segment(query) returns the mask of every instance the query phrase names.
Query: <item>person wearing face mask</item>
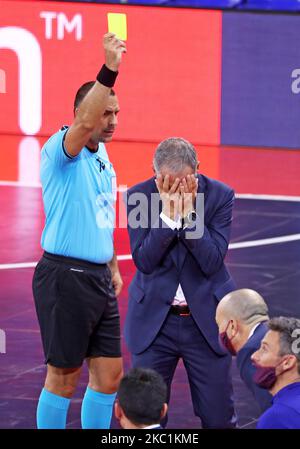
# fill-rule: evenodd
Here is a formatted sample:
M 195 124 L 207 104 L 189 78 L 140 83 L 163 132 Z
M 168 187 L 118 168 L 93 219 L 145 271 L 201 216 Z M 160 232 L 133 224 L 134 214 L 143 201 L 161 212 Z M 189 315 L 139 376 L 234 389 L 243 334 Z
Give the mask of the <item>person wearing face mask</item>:
M 220 345 L 232 355 L 236 357 L 236 361 L 240 376 L 243 381 L 253 394 L 261 410 L 264 411 L 271 406 L 272 398 L 271 394 L 266 390 L 259 388 L 253 380 L 255 369 L 251 360 L 252 354 L 259 349 L 262 339 L 268 330 L 267 323 L 268 317 L 268 307 L 261 295 L 255 291 L 250 289 L 242 289 L 231 292 L 222 298 L 218 305 L 216 312 L 216 321 L 219 328 L 219 335 Z
M 300 429 L 300 319 L 283 317 L 278 317 L 270 320 L 268 324 L 269 329 L 262 341 L 259 350 L 252 355 L 252 360 L 256 369 L 254 376 L 254 380 L 260 388 L 268 390 L 273 397 L 272 406 L 262 414 L 257 425 L 257 429 Z

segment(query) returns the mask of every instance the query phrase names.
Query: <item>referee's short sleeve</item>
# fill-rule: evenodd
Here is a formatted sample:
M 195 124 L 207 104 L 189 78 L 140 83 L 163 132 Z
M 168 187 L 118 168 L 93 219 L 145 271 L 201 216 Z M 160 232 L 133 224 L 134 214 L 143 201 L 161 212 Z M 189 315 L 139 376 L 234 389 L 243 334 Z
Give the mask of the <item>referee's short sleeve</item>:
M 52 136 L 49 139 L 44 146 L 44 155 L 54 164 L 58 166 L 62 166 L 62 165 L 76 160 L 79 158 L 80 154 L 74 157 L 69 154 L 66 149 L 64 145 L 65 137 L 68 130 L 67 126 L 63 128 Z

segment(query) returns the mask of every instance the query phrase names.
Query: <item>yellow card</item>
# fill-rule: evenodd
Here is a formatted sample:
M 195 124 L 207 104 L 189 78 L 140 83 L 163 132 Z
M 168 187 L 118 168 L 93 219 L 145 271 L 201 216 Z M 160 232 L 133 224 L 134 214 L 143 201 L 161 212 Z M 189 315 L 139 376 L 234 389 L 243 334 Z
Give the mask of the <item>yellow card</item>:
M 116 34 L 117 37 L 122 40 L 125 41 L 127 40 L 127 19 L 126 14 L 120 13 L 109 13 L 107 14 L 108 22 L 108 31 L 112 33 Z

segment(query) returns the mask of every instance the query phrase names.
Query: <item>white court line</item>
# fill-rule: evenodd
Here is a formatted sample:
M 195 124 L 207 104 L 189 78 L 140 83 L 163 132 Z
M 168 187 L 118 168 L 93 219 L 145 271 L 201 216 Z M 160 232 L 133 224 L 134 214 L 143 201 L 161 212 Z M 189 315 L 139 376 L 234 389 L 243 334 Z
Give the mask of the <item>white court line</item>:
M 238 199 L 245 199 L 264 200 L 279 201 L 283 201 L 300 202 L 300 196 L 282 195 L 257 194 L 245 193 L 236 193 L 235 196 Z M 42 187 L 40 183 L 35 183 L 31 184 L 27 183 L 23 183 L 18 181 L 6 181 L 0 180 L 0 186 L 6 186 L 34 188 L 40 188 Z M 127 187 L 123 185 L 119 186 L 117 190 L 120 192 L 125 192 Z
M 237 193 L 236 195 L 235 193 L 235 198 L 240 199 L 247 199 L 262 200 L 281 201 L 285 201 L 300 202 L 300 196 L 277 195 L 257 194 L 241 194 Z
M 294 234 L 290 235 L 284 236 L 264 239 L 255 240 L 242 242 L 233 243 L 229 244 L 229 249 L 235 249 L 252 247 L 268 245 L 279 243 L 283 243 L 288 242 L 300 240 L 300 234 Z
M 18 187 L 35 188 L 41 188 L 41 184 L 37 183 L 30 184 L 28 183 L 24 183 L 16 181 L 0 181 L 0 187 L 5 186 Z
M 258 421 L 258 418 L 253 418 L 252 420 L 245 424 L 239 427 L 238 428 L 238 429 L 242 429 L 247 427 L 252 424 L 253 424 Z
M 290 235 L 265 239 L 255 240 L 251 241 L 239 242 L 229 244 L 229 250 L 234 249 L 246 248 L 253 247 L 289 242 L 296 241 L 300 240 L 300 234 L 294 234 Z M 0 270 L 11 269 L 30 268 L 34 268 L 38 262 L 26 262 L 24 263 L 0 264 Z M 121 255 L 117 256 L 118 261 L 124 261 L 133 259 L 129 253 L 125 255 Z
M 11 269 L 31 268 L 34 268 L 37 264 L 37 262 L 26 262 L 24 263 L 4 264 L 0 264 L 0 270 Z
M 132 258 L 133 257 L 129 254 L 125 255 L 118 255 L 117 258 L 118 261 L 122 261 L 131 260 Z

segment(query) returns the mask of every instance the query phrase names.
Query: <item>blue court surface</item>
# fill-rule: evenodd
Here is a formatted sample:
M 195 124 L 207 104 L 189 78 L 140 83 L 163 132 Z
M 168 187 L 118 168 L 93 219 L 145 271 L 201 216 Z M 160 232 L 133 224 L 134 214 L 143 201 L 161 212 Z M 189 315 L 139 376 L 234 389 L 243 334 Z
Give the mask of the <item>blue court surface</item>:
M 6 332 L 6 353 L 0 355 L 0 428 L 35 428 L 35 413 L 37 402 L 44 380 L 46 370 L 43 361 L 42 349 L 31 289 L 31 281 L 35 264 L 41 254 L 39 242 L 43 222 L 41 189 L 9 185 L 0 185 L 0 208 L 2 212 L 2 219 L 0 223 L 0 305 L 1 311 L 0 328 Z M 227 257 L 227 264 L 239 288 L 251 288 L 257 290 L 265 299 L 269 306 L 271 316 L 300 316 L 299 292 L 300 288 L 300 198 L 246 196 L 240 195 L 236 200 L 231 242 Z M 180 362 L 175 375 L 169 412 L 168 428 L 200 428 L 200 422 L 194 415 L 186 375 L 182 364 Z M 240 379 L 233 359 L 233 380 L 239 427 L 248 429 L 254 428 L 259 413 L 259 409 Z M 116 231 L 117 252 L 120 257 L 119 265 L 125 282 L 125 287 L 119 299 L 120 310 L 123 324 L 127 306 L 127 289 L 135 268 L 130 256 L 127 233 L 125 229 Z M 80 428 L 80 408 L 87 381 L 87 370 L 82 376 L 79 387 L 71 405 L 68 422 L 68 428 Z M 127 350 L 124 346 L 125 369 L 130 368 L 130 358 Z M 113 419 L 112 427 L 117 429 L 118 423 Z

